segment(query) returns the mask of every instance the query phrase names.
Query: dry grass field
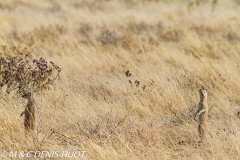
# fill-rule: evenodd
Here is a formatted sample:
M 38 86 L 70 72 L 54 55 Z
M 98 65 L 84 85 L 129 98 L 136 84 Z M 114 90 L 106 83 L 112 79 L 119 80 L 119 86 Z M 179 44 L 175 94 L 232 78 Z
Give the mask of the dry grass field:
M 56 63 L 62 68 L 61 79 L 51 88 L 35 95 L 37 106 L 37 128 L 35 134 L 37 142 L 25 136 L 23 119 L 20 115 L 27 102 L 22 98 L 17 98 L 12 92 L 9 96 L 2 89 L 0 101 L 0 153 L 15 151 L 19 152 L 40 151 L 86 151 L 83 157 L 77 159 L 115 160 L 138 159 L 158 160 L 163 159 L 213 159 L 217 160 L 240 159 L 240 12 L 240 0 L 219 0 L 216 5 L 209 0 L 199 0 L 199 4 L 184 0 L 175 0 L 171 1 L 163 0 L 150 1 L 144 0 L 115 1 L 71 0 L 67 1 L 47 0 L 38 1 L 22 0 L 1 0 L 0 5 L 0 56 L 4 57 L 29 54 L 30 58 L 38 58 L 43 57 Z M 198 143 L 199 139 L 197 130 L 198 122 L 193 119 L 198 106 L 200 88 L 208 89 L 208 103 L 210 107 L 209 118 L 209 126 L 214 134 L 213 138 L 209 137 L 205 143 Z M 39 159 L 73 159 L 75 158 L 57 156 L 49 158 L 45 157 Z M 18 156 L 12 159 L 22 159 Z M 1 159 L 11 159 L 7 157 Z

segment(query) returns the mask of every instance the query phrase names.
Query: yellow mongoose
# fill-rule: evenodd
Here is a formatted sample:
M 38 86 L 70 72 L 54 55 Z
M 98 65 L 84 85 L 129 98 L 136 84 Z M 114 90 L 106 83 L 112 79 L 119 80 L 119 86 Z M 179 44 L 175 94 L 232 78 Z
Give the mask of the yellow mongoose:
M 207 94 L 207 90 L 203 90 L 201 89 L 199 90 L 200 98 L 199 107 L 196 113 L 195 118 L 196 120 L 196 116 L 199 116 L 199 121 L 198 128 L 199 136 L 201 140 L 202 141 L 206 136 L 209 132 L 208 119 L 208 111 Z M 210 134 L 212 137 L 211 133 Z
M 35 100 L 34 100 L 32 92 L 29 92 L 25 94 L 21 97 L 28 99 L 28 102 L 26 106 L 25 111 L 22 112 L 21 117 L 24 113 L 25 114 L 24 125 L 26 131 L 34 131 L 35 123 Z

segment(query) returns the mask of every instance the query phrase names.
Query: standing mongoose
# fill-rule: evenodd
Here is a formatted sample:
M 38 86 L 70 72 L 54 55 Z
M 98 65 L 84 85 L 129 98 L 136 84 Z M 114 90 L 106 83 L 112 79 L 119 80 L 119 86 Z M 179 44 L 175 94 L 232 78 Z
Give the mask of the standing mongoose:
M 25 114 L 24 125 L 26 131 L 34 131 L 35 123 L 35 100 L 34 100 L 32 92 L 29 92 L 25 94 L 21 97 L 28 99 L 28 102 L 26 106 L 25 111 L 22 112 L 21 117 L 24 113 Z
M 199 107 L 195 115 L 195 120 L 197 115 L 198 117 L 199 115 L 199 121 L 198 128 L 199 136 L 201 140 L 202 141 L 206 136 L 209 132 L 208 119 L 208 109 L 207 96 L 207 92 L 208 94 L 207 90 L 203 90 L 201 89 L 199 90 L 200 98 Z M 211 133 L 210 134 L 212 137 Z

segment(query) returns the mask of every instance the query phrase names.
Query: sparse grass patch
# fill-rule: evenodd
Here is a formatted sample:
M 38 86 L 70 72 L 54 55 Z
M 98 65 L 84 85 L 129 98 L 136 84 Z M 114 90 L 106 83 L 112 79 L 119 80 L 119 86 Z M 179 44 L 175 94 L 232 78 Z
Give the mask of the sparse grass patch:
M 157 35 L 160 41 L 161 40 L 167 42 L 172 41 L 176 42 L 180 40 L 180 38 L 184 36 L 184 31 L 182 29 L 176 28 L 163 28 L 165 29 L 160 29 L 157 31 Z

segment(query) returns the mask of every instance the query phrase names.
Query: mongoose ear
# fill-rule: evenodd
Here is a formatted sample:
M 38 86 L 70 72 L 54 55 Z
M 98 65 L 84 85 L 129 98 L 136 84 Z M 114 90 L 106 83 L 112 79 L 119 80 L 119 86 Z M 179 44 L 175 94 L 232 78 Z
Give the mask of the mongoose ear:
M 28 95 L 29 97 L 32 96 L 32 92 L 29 92 Z
M 198 91 L 201 92 L 203 90 L 201 89 Z

